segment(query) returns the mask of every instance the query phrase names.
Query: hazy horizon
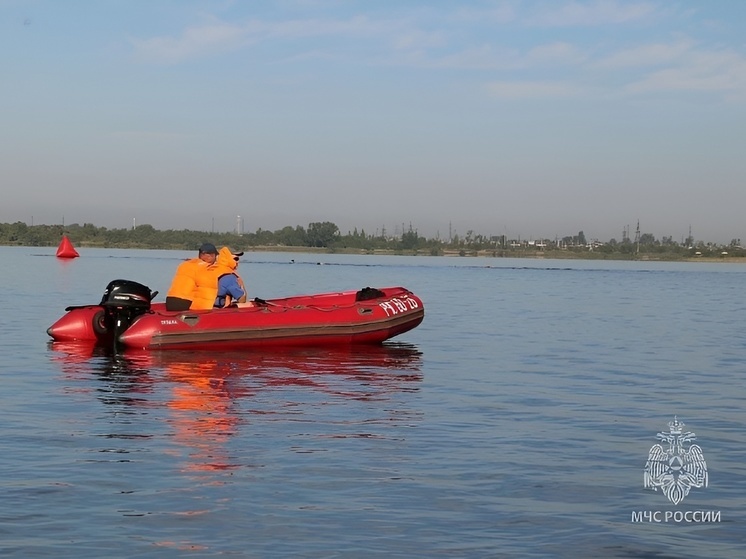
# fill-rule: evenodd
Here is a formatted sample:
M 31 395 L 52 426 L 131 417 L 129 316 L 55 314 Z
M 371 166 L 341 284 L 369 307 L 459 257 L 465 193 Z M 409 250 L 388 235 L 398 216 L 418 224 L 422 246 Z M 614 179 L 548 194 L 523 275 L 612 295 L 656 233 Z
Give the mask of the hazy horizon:
M 246 232 L 331 220 L 342 230 L 391 231 L 411 226 L 426 237 L 477 234 L 550 239 L 584 233 L 587 239 L 620 240 L 625 227 L 678 241 L 692 233 L 695 239 L 722 243 L 745 237 L 742 213 L 746 200 L 742 131 L 746 105 L 746 4 L 716 0 L 710 2 L 646 0 L 469 1 L 457 3 L 290 0 L 262 3 L 187 1 L 73 3 L 0 1 L 4 120 L 0 140 L 5 159 L 0 171 L 4 194 L 0 222 L 39 224 L 88 223 L 112 229 L 147 223 L 158 229 L 235 230 L 239 214 Z

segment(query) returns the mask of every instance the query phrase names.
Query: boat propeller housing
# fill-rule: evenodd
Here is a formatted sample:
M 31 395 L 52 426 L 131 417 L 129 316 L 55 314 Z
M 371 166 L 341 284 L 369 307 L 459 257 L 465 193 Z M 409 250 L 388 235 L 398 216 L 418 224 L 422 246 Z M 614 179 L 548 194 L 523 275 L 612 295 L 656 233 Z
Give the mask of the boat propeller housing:
M 152 300 L 158 292 L 152 292 L 147 286 L 131 280 L 118 279 L 110 282 L 104 291 L 100 305 L 104 307 L 112 308 L 131 309 L 140 310 L 144 312 L 150 309 Z
M 94 324 L 94 328 L 98 327 L 99 332 L 112 334 L 115 343 L 121 333 L 125 331 L 133 322 L 136 318 L 150 310 L 152 301 L 158 292 L 152 292 L 149 287 L 131 280 L 118 279 L 110 282 L 106 287 L 99 305 L 104 308 L 104 315 L 98 319 L 98 323 Z

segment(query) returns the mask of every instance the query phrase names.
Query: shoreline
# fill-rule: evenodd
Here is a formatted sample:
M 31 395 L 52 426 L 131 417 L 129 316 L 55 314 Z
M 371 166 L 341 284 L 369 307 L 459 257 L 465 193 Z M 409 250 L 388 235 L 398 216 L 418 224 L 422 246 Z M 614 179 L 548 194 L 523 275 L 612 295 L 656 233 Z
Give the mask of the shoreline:
M 439 254 L 432 254 L 427 250 L 413 251 L 407 251 L 388 249 L 376 249 L 338 248 L 332 249 L 328 248 L 277 246 L 265 246 L 250 246 L 242 249 L 246 252 L 283 252 L 321 254 L 348 254 L 367 255 L 441 257 L 470 258 L 481 257 L 499 259 L 509 258 L 522 259 L 586 260 L 613 261 L 683 262 L 701 262 L 746 263 L 746 257 L 723 256 L 672 257 L 668 255 L 659 255 L 643 254 L 632 257 L 620 257 L 616 254 L 610 255 L 598 253 L 579 253 L 566 251 L 532 252 L 501 254 L 493 250 L 444 250 Z
M 553 250 L 549 251 L 511 251 L 487 249 L 480 250 L 468 249 L 443 249 L 434 255 L 430 249 L 416 250 L 340 248 L 273 245 L 258 245 L 256 246 L 237 246 L 231 248 L 248 252 L 269 252 L 323 254 L 346 254 L 376 256 L 404 256 L 466 258 L 480 257 L 485 258 L 504 259 L 508 258 L 538 260 L 542 259 L 561 260 L 672 262 L 740 263 L 746 264 L 746 256 L 705 256 L 685 257 L 669 254 L 651 254 L 647 253 L 632 255 L 613 253 L 609 254 L 591 251 L 581 252 Z M 133 246 L 106 246 L 102 244 L 82 242 L 76 245 L 77 248 L 156 250 L 187 250 L 182 247 L 164 246 L 157 247 Z M 0 246 L 42 248 L 41 246 L 6 244 L 0 243 Z M 54 248 L 50 244 L 43 247 Z

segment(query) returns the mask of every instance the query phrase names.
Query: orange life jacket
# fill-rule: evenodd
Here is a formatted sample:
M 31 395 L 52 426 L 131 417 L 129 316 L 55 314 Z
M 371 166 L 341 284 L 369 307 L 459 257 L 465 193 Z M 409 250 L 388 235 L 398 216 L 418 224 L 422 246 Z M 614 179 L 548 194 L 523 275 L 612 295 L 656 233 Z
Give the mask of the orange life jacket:
M 218 279 L 224 275 L 231 274 L 236 276 L 239 284 L 245 290 L 245 286 L 243 280 L 235 271 L 238 265 L 238 262 L 231 251 L 226 246 L 220 249 L 215 265 L 215 272 Z
M 212 309 L 217 293 L 217 277 L 214 272 L 215 266 L 195 257 L 179 265 L 166 297 L 174 297 L 191 301 L 190 309 Z
M 178 267 L 167 294 L 168 297 L 177 297 L 183 299 L 192 300 L 196 285 L 196 277 L 200 268 L 207 267 L 209 264 L 198 258 L 194 258 L 181 263 Z
M 226 247 L 222 247 L 219 251 L 216 261 L 217 272 L 217 277 L 227 274 L 233 273 L 237 267 L 238 264 L 230 250 Z
M 205 310 L 212 309 L 217 298 L 218 286 L 218 276 L 217 272 L 219 267 L 214 264 L 197 269 L 195 277 L 195 289 L 191 298 L 192 302 L 190 306 L 190 310 Z

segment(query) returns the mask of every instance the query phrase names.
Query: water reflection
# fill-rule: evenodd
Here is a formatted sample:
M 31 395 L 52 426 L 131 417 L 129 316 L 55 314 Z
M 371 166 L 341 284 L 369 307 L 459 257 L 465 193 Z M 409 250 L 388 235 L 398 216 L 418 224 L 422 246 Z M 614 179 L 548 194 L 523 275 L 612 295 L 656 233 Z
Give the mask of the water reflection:
M 72 342 L 48 342 L 52 360 L 60 365 L 63 372 L 75 375 L 90 373 L 110 382 L 128 386 L 136 382 L 150 384 L 162 371 L 183 378 L 224 378 L 237 375 L 250 375 L 255 384 L 266 386 L 291 385 L 309 386 L 337 393 L 324 379 L 328 375 L 366 381 L 377 387 L 390 387 L 393 391 L 415 389 L 406 383 L 421 380 L 422 353 L 413 344 L 393 343 L 380 345 L 325 348 L 290 348 L 267 351 L 148 351 L 113 354 L 106 348 Z M 351 397 L 364 397 L 364 395 L 351 392 Z
M 154 377 L 149 369 L 120 355 L 115 355 L 103 348 L 89 344 L 49 342 L 51 360 L 59 365 L 68 380 L 76 381 L 66 389 L 74 392 L 94 390 L 101 401 L 106 404 L 119 405 L 142 404 L 146 402 L 145 395 L 153 392 Z M 92 376 L 104 384 L 90 385 L 84 383 Z
M 147 421 L 155 421 L 160 429 L 167 424 L 168 453 L 177 457 L 185 473 L 228 470 L 245 465 L 229 449 L 229 441 L 249 423 L 257 423 L 298 421 L 299 416 L 315 417 L 319 409 L 330 409 L 329 404 L 355 405 L 358 409 L 342 409 L 342 413 L 359 420 L 361 403 L 368 416 L 362 421 L 383 424 L 407 420 L 392 416 L 394 406 L 383 404 L 403 393 L 418 391 L 422 378 L 422 354 L 415 346 L 408 344 L 315 349 L 290 349 L 268 352 L 196 352 L 192 351 L 132 352 L 114 354 L 93 346 L 50 341 L 50 357 L 59 366 L 69 383 L 66 390 L 94 392 L 101 402 L 112 407 L 112 423 L 121 423 L 123 415 L 141 414 L 139 425 L 148 430 Z M 347 436 L 342 424 L 324 436 Z M 133 429 L 130 417 L 128 428 Z

